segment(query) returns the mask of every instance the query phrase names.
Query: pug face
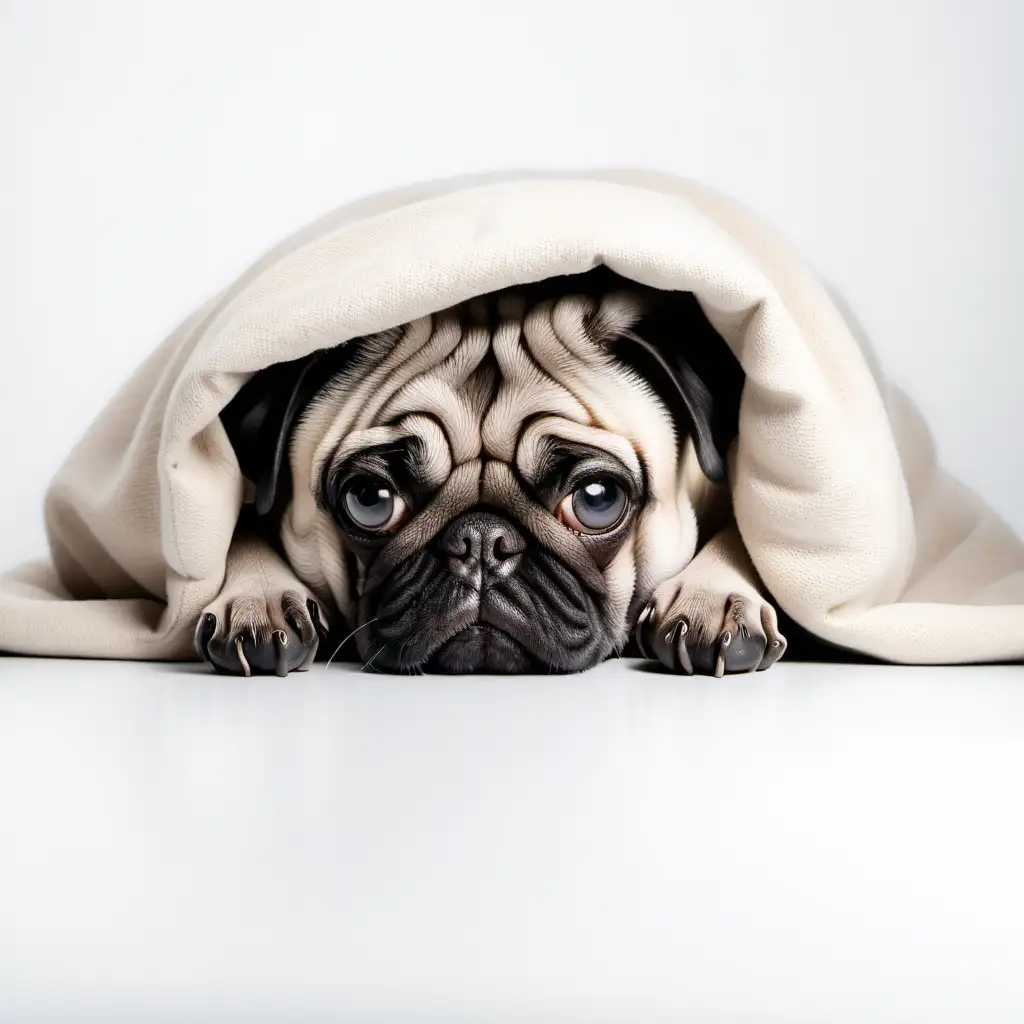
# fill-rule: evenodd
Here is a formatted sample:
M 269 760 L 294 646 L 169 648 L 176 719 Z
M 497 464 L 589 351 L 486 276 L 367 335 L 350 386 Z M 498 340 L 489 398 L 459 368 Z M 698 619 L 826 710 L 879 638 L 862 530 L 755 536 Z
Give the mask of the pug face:
M 488 296 L 348 344 L 302 384 L 277 389 L 279 404 L 286 394 L 291 414 L 262 427 L 283 438 L 287 464 L 251 474 L 273 493 L 279 541 L 299 579 L 338 608 L 364 662 L 379 670 L 465 672 L 577 671 L 591 667 L 625 646 L 638 611 L 658 584 L 678 572 L 694 556 L 705 515 L 721 500 L 722 453 L 715 439 L 713 409 L 694 374 L 688 385 L 642 333 L 653 297 L 637 287 L 559 292 L 549 286 L 545 295 L 526 289 Z

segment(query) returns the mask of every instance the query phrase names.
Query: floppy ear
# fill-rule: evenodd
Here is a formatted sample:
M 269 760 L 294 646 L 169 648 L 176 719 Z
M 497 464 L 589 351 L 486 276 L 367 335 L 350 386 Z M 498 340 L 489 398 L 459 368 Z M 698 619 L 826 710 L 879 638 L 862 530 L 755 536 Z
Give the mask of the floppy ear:
M 708 320 L 692 293 L 663 293 L 654 300 L 654 308 L 630 331 L 624 332 L 614 344 L 615 354 L 647 380 L 667 405 L 677 425 L 680 439 L 692 435 L 701 471 L 713 482 L 722 483 L 727 479 L 726 456 L 731 443 L 738 433 L 739 404 L 745 377 L 736 357 Z
M 319 351 L 297 360 L 272 365 L 256 372 L 222 411 L 221 418 L 243 473 L 255 486 L 255 512 L 259 518 L 268 516 L 282 505 L 290 491 L 291 475 L 288 457 L 288 444 L 292 429 L 302 411 L 327 380 L 341 369 L 353 344 L 349 343 L 330 350 Z

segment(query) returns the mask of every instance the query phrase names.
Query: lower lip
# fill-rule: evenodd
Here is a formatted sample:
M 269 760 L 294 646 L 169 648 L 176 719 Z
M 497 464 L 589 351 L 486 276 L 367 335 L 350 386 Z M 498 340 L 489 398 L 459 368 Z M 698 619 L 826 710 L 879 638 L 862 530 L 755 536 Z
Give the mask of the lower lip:
M 427 665 L 428 671 L 494 673 L 529 671 L 532 659 L 519 643 L 502 630 L 489 624 L 477 623 L 462 630 L 450 639 L 432 656 Z

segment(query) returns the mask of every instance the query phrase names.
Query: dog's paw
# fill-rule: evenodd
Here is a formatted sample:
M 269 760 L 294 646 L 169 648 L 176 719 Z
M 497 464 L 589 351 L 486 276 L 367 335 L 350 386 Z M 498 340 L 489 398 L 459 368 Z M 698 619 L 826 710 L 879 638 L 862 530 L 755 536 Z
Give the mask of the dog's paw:
M 327 634 L 317 602 L 292 589 L 276 594 L 231 597 L 223 594 L 200 614 L 194 636 L 196 649 L 202 658 L 219 672 L 247 676 L 273 673 L 282 677 L 293 671 L 306 671 L 313 662 L 321 637 Z
M 703 585 L 689 585 L 675 578 L 658 589 L 637 620 L 635 637 L 643 657 L 658 660 L 672 671 L 716 675 L 764 670 L 780 659 L 788 644 L 778 630 L 777 616 L 774 607 L 755 593 L 717 593 Z

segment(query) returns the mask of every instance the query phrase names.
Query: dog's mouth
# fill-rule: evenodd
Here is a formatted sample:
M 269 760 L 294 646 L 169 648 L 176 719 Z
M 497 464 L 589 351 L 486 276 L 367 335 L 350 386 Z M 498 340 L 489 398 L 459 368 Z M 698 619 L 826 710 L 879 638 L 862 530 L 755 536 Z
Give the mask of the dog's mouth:
M 424 547 L 392 570 L 379 585 L 361 595 L 360 617 L 369 625 L 357 638 L 361 656 L 378 671 L 464 673 L 577 672 L 599 663 L 612 647 L 598 600 L 568 566 L 538 545 L 531 546 L 501 517 L 491 512 L 473 517 L 468 514 L 449 525 L 462 531 L 447 546 Z
M 537 668 L 537 661 L 520 643 L 503 630 L 493 625 L 478 622 L 463 629 L 448 640 L 431 656 L 425 667 L 427 671 L 448 674 L 479 673 L 506 674 L 527 672 Z
M 378 609 L 371 628 L 364 636 L 364 660 L 369 657 L 376 671 L 503 674 L 536 672 L 553 673 L 574 672 L 590 667 L 601 659 L 600 636 L 589 622 L 581 621 L 574 629 L 539 601 L 530 602 L 527 609 L 496 589 L 481 595 L 457 583 L 447 588 L 442 613 L 429 602 L 409 608 L 389 606 Z

